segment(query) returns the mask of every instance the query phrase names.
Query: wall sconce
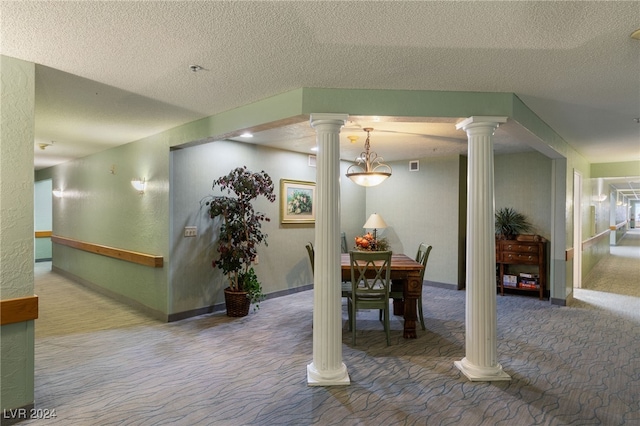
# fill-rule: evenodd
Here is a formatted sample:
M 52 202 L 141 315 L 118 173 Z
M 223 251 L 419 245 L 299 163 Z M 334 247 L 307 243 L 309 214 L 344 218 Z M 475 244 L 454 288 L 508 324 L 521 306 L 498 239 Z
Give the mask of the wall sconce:
M 146 187 L 146 182 L 145 178 L 138 178 L 131 181 L 131 185 L 140 193 L 138 194 L 144 194 Z
M 52 192 L 55 197 L 59 198 L 63 198 L 64 193 L 62 189 L 54 189 Z

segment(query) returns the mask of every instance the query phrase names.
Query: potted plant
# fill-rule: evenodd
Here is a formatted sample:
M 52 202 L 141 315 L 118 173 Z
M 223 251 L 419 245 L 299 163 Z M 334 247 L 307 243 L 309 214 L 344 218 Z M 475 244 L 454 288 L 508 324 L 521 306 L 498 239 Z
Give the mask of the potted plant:
M 512 240 L 518 235 L 530 231 L 532 226 L 524 215 L 511 208 L 501 208 L 495 212 L 495 234 L 498 239 Z
M 267 234 L 263 233 L 261 228 L 262 222 L 271 220 L 263 213 L 255 212 L 252 202 L 259 196 L 263 196 L 272 203 L 275 199 L 273 180 L 266 172 L 253 173 L 244 166 L 231 170 L 229 174 L 220 177 L 213 182 L 212 189 L 217 187 L 228 195 L 210 196 L 204 199 L 211 219 L 221 218 L 217 259 L 213 259 L 212 266 L 221 270 L 228 280 L 228 287 L 224 290 L 228 316 L 244 316 L 248 314 L 250 305 L 254 303 L 254 309 L 259 309 L 259 302 L 264 299 L 261 286 L 251 266 L 257 255 L 257 247 L 262 243 L 267 244 Z

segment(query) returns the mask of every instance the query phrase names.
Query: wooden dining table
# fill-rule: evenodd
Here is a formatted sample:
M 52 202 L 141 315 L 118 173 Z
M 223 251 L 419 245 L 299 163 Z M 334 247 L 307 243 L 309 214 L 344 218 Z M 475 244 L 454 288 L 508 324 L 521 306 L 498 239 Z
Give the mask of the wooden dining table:
M 404 315 L 404 325 L 403 338 L 417 338 L 416 330 L 417 314 L 416 310 L 417 304 L 417 299 L 422 297 L 422 290 L 423 284 L 420 279 L 420 273 L 423 268 L 422 264 L 416 261 L 412 258 L 404 254 L 392 254 L 391 263 L 391 279 L 394 286 L 401 285 L 403 289 L 403 300 L 394 300 L 394 315 Z M 350 257 L 349 253 L 342 253 L 341 258 L 341 272 L 343 281 L 351 281 L 351 274 Z

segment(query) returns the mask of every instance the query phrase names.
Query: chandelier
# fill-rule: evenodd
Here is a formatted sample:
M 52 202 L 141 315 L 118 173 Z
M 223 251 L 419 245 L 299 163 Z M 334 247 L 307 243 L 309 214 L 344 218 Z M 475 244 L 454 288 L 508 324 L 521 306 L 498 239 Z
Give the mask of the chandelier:
M 375 152 L 370 152 L 370 133 L 374 128 L 364 128 L 363 130 L 367 132 L 367 137 L 365 143 L 365 149 L 355 161 L 347 170 L 346 176 L 350 178 L 354 182 L 359 185 L 367 187 L 375 186 L 381 183 L 390 176 L 392 171 L 391 167 L 383 163 L 383 158 L 378 156 Z

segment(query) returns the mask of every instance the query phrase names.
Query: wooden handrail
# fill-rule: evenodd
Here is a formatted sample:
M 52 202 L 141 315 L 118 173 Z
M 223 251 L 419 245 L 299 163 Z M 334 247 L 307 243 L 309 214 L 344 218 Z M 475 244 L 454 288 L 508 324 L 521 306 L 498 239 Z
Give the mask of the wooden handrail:
M 621 228 L 627 224 L 627 221 L 624 221 L 615 225 L 611 225 L 610 228 L 610 230 L 615 231 Z
M 48 230 L 50 231 L 35 231 L 35 238 L 44 238 L 51 237 L 52 235 L 52 231 Z
M 589 247 L 595 244 L 601 239 L 608 236 L 610 234 L 610 230 L 608 229 L 582 242 L 582 250 L 584 250 Z
M 4 325 L 38 319 L 38 298 L 37 294 L 32 296 L 23 297 L 11 299 L 0 300 L 0 325 Z
M 565 252 L 565 261 L 569 261 L 569 260 L 573 259 L 574 255 L 574 249 L 572 248 L 567 248 Z
M 625 225 L 626 221 L 616 226 L 610 226 L 610 228 L 583 241 L 581 245 L 581 250 L 583 251 L 587 248 L 595 244 L 602 239 L 609 236 L 611 231 L 615 231 L 618 228 Z M 570 248 L 565 250 L 565 260 L 567 261 L 573 259 L 574 255 L 574 248 Z
M 152 267 L 163 267 L 163 257 L 155 255 L 148 254 L 110 247 L 81 241 L 64 237 L 54 235 L 50 238 L 52 242 L 81 250 L 130 262 Z

